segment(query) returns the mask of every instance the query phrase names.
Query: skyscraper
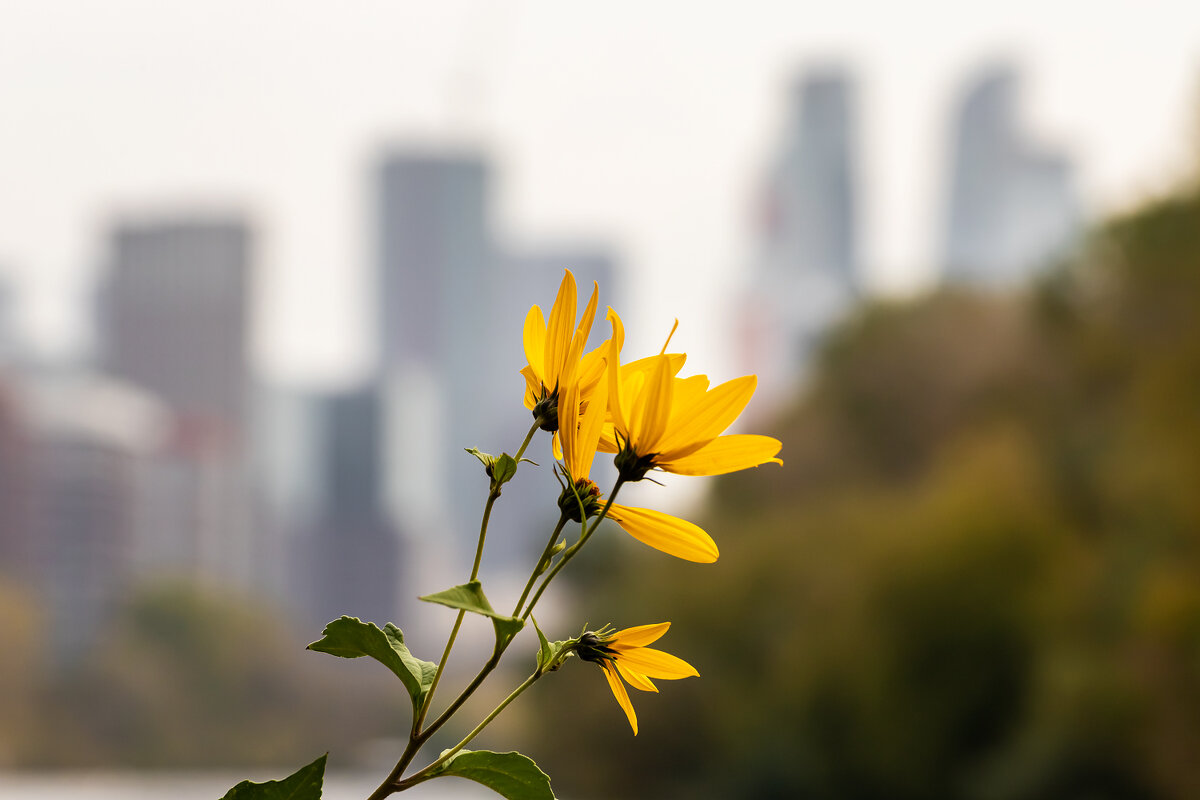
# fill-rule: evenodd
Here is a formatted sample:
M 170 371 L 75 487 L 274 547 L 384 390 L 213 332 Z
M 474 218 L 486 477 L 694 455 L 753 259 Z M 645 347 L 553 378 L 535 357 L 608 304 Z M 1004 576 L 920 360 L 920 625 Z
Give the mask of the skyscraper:
M 186 217 L 162 222 L 119 224 L 113 232 L 111 258 L 100 309 L 103 356 L 108 372 L 148 389 L 168 403 L 180 419 L 182 436 L 201 439 L 204 447 L 240 445 L 248 398 L 248 354 L 250 233 L 242 220 L 201 220 Z
M 263 564 L 275 561 L 251 519 L 254 502 L 246 433 L 249 396 L 248 338 L 251 235 L 241 219 L 205 219 L 184 216 L 160 221 L 122 223 L 112 232 L 110 261 L 100 295 L 100 336 L 103 362 L 111 374 L 130 382 L 164 401 L 172 415 L 172 429 L 155 469 L 145 477 L 150 486 L 141 514 L 146 521 L 137 548 L 138 561 L 146 568 L 167 568 L 207 579 L 231 582 L 245 589 L 258 590 Z
M 387 423 L 387 490 L 399 525 L 427 543 L 452 546 L 473 537 L 479 508 L 459 500 L 484 494 L 487 480 L 477 462 L 462 451 L 466 447 L 482 447 L 490 418 L 483 381 L 489 370 L 493 333 L 488 330 L 487 313 L 494 290 L 494 259 L 488 207 L 489 169 L 478 154 L 452 154 L 403 151 L 386 154 L 378 169 L 377 327 Z
M 379 393 L 374 385 L 320 398 L 316 403 L 320 461 L 318 510 L 310 531 L 300 537 L 300 585 L 296 594 L 306 616 L 318 626 L 344 613 L 380 623 L 399 619 L 398 599 L 403 588 L 406 595 L 415 595 L 401 573 L 400 540 L 385 514 L 382 502 L 382 418 Z
M 799 272 L 806 271 L 824 275 L 848 289 L 857 289 L 859 277 L 857 230 L 857 123 L 854 106 L 855 92 L 851 77 L 841 69 L 828 69 L 806 75 L 792 87 L 788 125 L 785 141 L 771 178 L 772 204 L 767 234 L 773 241 L 781 269 Z
M 947 279 L 993 286 L 1008 286 L 1022 282 L 1064 250 L 1079 228 L 1079 213 L 1073 187 L 1073 167 L 1063 155 L 1031 143 L 1018 127 L 1017 106 L 1018 75 L 1010 65 L 1000 64 L 985 69 L 966 89 L 958 108 L 954 128 L 942 260 Z
M 850 308 L 861 290 L 858 219 L 858 137 L 854 80 L 846 70 L 834 66 L 806 73 L 794 82 L 788 98 L 789 113 L 777 154 L 768 167 L 759 220 L 759 252 L 744 312 L 744 367 L 760 374 L 759 411 L 788 400 L 812 349 L 827 329 Z

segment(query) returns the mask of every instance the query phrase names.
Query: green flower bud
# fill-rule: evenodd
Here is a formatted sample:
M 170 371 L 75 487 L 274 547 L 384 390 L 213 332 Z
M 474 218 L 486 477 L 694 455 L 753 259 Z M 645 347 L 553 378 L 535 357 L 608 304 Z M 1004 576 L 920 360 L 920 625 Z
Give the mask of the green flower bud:
M 598 513 L 602 506 L 600 489 L 594 482 L 586 478 L 582 478 L 567 486 L 559 496 L 558 505 L 563 514 L 570 520 L 577 523 Z M 581 517 L 581 504 L 583 513 Z

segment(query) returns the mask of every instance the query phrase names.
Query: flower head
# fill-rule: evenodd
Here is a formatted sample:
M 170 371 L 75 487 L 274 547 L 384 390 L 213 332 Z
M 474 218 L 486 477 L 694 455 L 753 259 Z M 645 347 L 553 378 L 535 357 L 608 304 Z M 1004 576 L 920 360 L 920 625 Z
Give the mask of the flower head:
M 707 376 L 677 377 L 678 363 L 665 353 L 622 366 L 619 359 L 625 331 L 618 315 L 610 308 L 607 315 L 614 331 L 608 345 L 608 371 L 610 427 L 606 427 L 598 444 L 599 450 L 617 453 L 615 463 L 623 480 L 640 481 L 652 468 L 683 475 L 718 475 L 768 463 L 783 463 L 777 456 L 782 444 L 777 439 L 758 435 L 721 435 L 745 408 L 756 387 L 756 375 L 747 375 L 709 388 Z
M 532 306 L 525 319 L 523 335 L 527 364 L 521 371 L 526 380 L 525 405 L 541 420 L 543 430 L 557 431 L 559 395 L 569 381 L 581 380 L 587 383 L 598 383 L 603 374 L 605 353 L 602 346 L 584 356 L 583 351 L 590 333 L 597 305 L 598 289 L 595 282 L 589 302 L 576 326 L 577 295 L 576 282 L 570 270 L 565 271 L 547 323 L 539 306 Z
M 577 382 L 570 383 L 563 393 L 560 415 L 560 432 L 564 468 L 567 474 L 567 484 L 559 500 L 559 507 L 569 519 L 579 522 L 597 513 L 605 504 L 599 488 L 590 478 L 589 474 L 606 416 L 607 388 L 601 380 L 587 387 Z M 719 552 L 716 544 L 706 532 L 692 523 L 661 512 L 611 503 L 606 515 L 633 537 L 646 544 L 674 556 L 695 562 L 710 563 L 718 559 Z
M 694 667 L 676 656 L 646 646 L 660 638 L 670 627 L 669 621 L 630 628 L 611 633 L 604 629 L 598 632 L 586 632 L 580 636 L 573 650 L 581 659 L 598 664 L 603 670 L 614 696 L 626 715 L 635 735 L 639 732 L 637 718 L 622 680 L 637 689 L 654 692 L 659 691 L 651 679 L 678 679 L 700 675 Z

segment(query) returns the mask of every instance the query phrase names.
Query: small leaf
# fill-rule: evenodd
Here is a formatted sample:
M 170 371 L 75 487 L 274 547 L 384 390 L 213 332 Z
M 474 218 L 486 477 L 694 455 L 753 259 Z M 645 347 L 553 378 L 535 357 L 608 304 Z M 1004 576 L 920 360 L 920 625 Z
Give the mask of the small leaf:
M 506 453 L 503 453 L 493 461 L 491 477 L 497 486 L 508 482 L 517 473 L 518 463 L 512 457 Z
M 550 785 L 550 779 L 531 759 L 517 752 L 498 753 L 489 751 L 476 751 L 462 750 L 450 758 L 436 771 L 435 776 L 454 776 L 466 778 L 486 786 L 509 800 L 556 800 Z
M 544 672 L 557 670 L 561 664 L 556 664 L 563 649 L 565 642 L 559 641 L 552 643 L 548 641 L 538 626 L 536 620 L 532 620 L 540 643 L 537 659 L 538 669 Z
M 418 659 L 405 646 L 402 631 L 390 622 L 382 630 L 373 623 L 364 623 L 353 617 L 343 616 L 325 626 L 322 639 L 309 645 L 307 649 L 347 658 L 369 656 L 382 663 L 398 676 L 410 694 L 415 708 L 419 706 L 430 686 L 436 671 L 436 664 Z
M 496 459 L 494 456 L 483 452 L 475 448 L 464 448 L 464 450 L 474 456 L 483 464 L 490 474 Z
M 320 800 L 327 755 L 323 755 L 311 763 L 282 780 L 253 783 L 247 780 L 235 785 L 221 800 Z
M 492 620 L 498 641 L 502 646 L 524 628 L 524 621 L 495 612 L 483 592 L 480 582 L 476 580 L 430 595 L 419 597 L 423 601 L 434 603 L 461 610 L 468 611 L 488 617 Z

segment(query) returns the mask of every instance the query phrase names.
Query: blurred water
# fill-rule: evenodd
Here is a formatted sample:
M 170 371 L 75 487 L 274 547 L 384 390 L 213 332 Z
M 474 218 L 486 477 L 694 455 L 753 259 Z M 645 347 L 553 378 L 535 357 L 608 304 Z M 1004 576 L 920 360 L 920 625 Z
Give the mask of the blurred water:
M 288 770 L 282 769 L 276 773 L 251 774 L 220 771 L 192 772 L 116 772 L 0 773 L 0 799 L 5 800 L 164 800 L 215 800 L 222 797 L 235 785 L 248 777 L 257 782 L 283 778 Z M 402 795 L 407 800 L 480 800 L 497 796 L 484 788 L 463 779 L 445 779 L 417 787 Z M 369 774 L 352 773 L 326 775 L 322 800 L 365 800 L 387 773 Z

